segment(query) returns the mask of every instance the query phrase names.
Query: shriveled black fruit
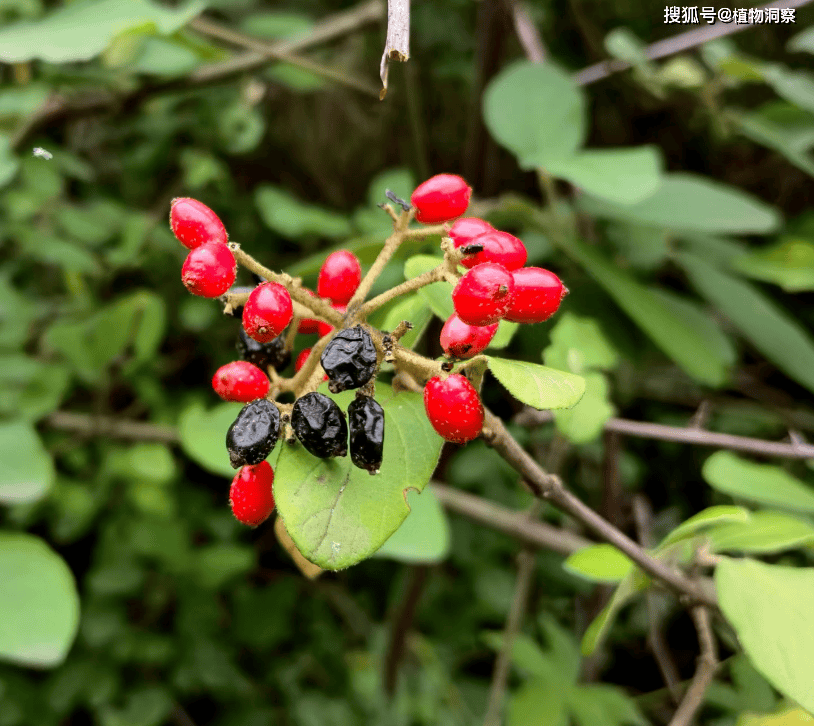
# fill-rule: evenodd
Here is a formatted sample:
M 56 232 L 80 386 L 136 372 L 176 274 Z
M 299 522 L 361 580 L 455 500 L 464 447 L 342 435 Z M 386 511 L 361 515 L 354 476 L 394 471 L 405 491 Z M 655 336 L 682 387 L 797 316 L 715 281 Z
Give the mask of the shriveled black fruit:
M 295 401 L 292 411 L 291 420 L 292 428 L 305 449 L 310 453 L 321 458 L 347 455 L 348 426 L 344 416 L 338 405 L 326 395 L 318 392 L 310 392 Z
M 267 343 L 261 343 L 248 336 L 241 325 L 236 346 L 241 359 L 249 362 L 265 371 L 269 365 L 280 371 L 287 367 L 291 359 L 291 352 L 285 350 L 285 337 L 284 333 Z
M 245 405 L 229 428 L 226 437 L 226 447 L 229 454 L 231 466 L 236 469 L 246 464 L 258 464 L 266 459 L 276 444 L 280 430 L 280 415 L 276 406 L 266 399 L 259 399 Z
M 357 398 L 351 402 L 348 408 L 348 420 L 350 436 L 350 456 L 353 464 L 373 474 L 378 472 L 382 462 L 384 435 L 384 411 L 381 405 L 371 397 L 357 395 Z
M 361 325 L 338 332 L 324 350 L 321 357 L 321 364 L 330 381 L 329 386 L 332 392 L 336 393 L 346 390 L 359 388 L 367 383 L 374 375 L 376 363 L 376 350 L 370 335 Z

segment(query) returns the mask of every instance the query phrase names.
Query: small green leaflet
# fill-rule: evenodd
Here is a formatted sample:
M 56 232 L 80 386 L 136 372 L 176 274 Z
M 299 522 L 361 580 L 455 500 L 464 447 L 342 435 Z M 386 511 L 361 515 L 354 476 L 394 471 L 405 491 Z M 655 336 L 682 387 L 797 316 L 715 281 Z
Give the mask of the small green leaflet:
M 571 408 L 580 400 L 585 391 L 585 380 L 579 376 L 532 363 L 483 356 L 486 360 L 490 371 L 511 394 L 520 401 L 540 410 Z

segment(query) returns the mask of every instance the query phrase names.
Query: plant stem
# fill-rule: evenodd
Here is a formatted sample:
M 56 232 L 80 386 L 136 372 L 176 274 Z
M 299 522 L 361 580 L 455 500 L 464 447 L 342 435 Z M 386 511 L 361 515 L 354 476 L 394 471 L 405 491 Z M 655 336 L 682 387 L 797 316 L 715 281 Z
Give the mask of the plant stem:
M 303 288 L 289 275 L 285 273 L 277 273 L 262 265 L 250 255 L 243 251 L 238 243 L 230 242 L 229 247 L 238 263 L 250 271 L 268 280 L 283 285 L 287 290 L 294 301 L 313 313 L 315 317 L 320 317 L 335 327 L 341 327 L 344 321 L 342 313 L 335 309 L 325 299 L 313 296 Z
M 359 319 L 364 319 L 376 310 L 392 300 L 396 298 L 433 283 L 444 279 L 444 265 L 439 266 L 416 277 L 406 281 L 366 302 L 359 309 L 356 315 Z
M 563 486 L 560 477 L 544 471 L 507 431 L 502 421 L 486 409 L 485 425 L 492 433 L 489 443 L 524 479 L 529 488 L 536 497 L 550 502 L 560 510 L 574 517 L 591 530 L 625 554 L 646 573 L 661 581 L 671 589 L 695 602 L 717 608 L 716 597 L 698 584 L 653 557 L 621 531 L 608 522 Z

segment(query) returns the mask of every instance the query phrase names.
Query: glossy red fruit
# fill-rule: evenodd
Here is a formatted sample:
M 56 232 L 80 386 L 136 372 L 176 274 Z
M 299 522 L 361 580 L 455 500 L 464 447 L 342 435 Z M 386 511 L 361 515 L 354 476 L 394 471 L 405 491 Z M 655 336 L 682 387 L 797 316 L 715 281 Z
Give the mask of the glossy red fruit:
M 299 321 L 298 328 L 298 333 L 307 334 L 312 334 L 318 332 L 319 321 L 317 319 L 309 318 L 304 318 Z M 317 298 L 316 294 L 312 291 L 310 289 L 304 288 L 307 293 L 312 297 Z
M 318 335 L 322 337 L 330 333 L 334 330 L 334 327 L 327 322 L 319 321 L 318 326 Z M 338 305 L 334 304 L 333 307 L 340 312 L 344 314 L 347 309 L 347 305 Z
M 424 389 L 424 403 L 428 418 L 435 431 L 447 441 L 461 444 L 475 439 L 483 428 L 484 411 L 479 395 L 473 386 L 463 375 L 453 374 L 444 379 L 437 376 L 429 380 Z
M 514 282 L 514 292 L 509 309 L 504 318 L 510 321 L 521 323 L 536 323 L 545 321 L 557 311 L 568 290 L 554 273 L 539 267 L 526 267 L 511 272 Z
M 295 362 L 295 372 L 299 372 L 302 367 L 307 359 L 311 352 L 312 348 L 306 348 L 299 354 Z
M 246 361 L 234 361 L 219 368 L 214 375 L 212 381 L 213 389 L 223 400 L 246 403 L 265 397 L 268 393 L 270 385 L 269 379 L 261 369 Z
M 464 359 L 473 357 L 484 350 L 489 344 L 497 331 L 499 323 L 483 326 L 472 326 L 463 321 L 454 313 L 445 323 L 440 334 L 440 343 L 447 356 Z
M 176 198 L 171 202 L 170 221 L 171 229 L 178 240 L 189 249 L 193 249 L 207 242 L 220 242 L 224 244 L 228 242 L 228 236 L 223 224 L 215 212 L 203 203 L 191 198 Z
M 245 331 L 250 337 L 259 342 L 266 343 L 279 335 L 289 323 L 293 316 L 293 307 L 289 292 L 281 285 L 274 282 L 263 282 L 252 290 L 244 307 L 242 320 Z
M 483 246 L 483 251 L 465 256 L 460 263 L 468 269 L 487 262 L 499 263 L 509 271 L 523 267 L 527 260 L 527 251 L 522 241 L 518 238 L 508 233 L 495 230 L 478 236 L 471 240 L 468 244 Z M 465 246 L 456 243 L 456 247 Z
M 463 275 L 451 294 L 455 312 L 463 322 L 476 326 L 487 326 L 499 321 L 509 310 L 514 290 L 514 282 L 511 274 L 502 265 L 486 262 L 473 268 Z
M 484 220 L 473 217 L 465 217 L 456 220 L 452 226 L 448 235 L 458 247 L 472 241 L 475 237 L 496 230 L 493 226 Z
M 346 250 L 340 250 L 330 254 L 323 263 L 318 276 L 317 292 L 320 297 L 328 298 L 335 304 L 347 304 L 359 286 L 362 274 L 360 262 L 354 254 Z
M 274 477 L 273 469 L 267 460 L 255 465 L 244 465 L 233 479 L 230 489 L 230 506 L 234 515 L 239 522 L 249 526 L 257 526 L 266 520 L 274 509 L 275 505 L 272 488 Z
M 207 242 L 196 247 L 190 251 L 182 266 L 181 279 L 188 291 L 195 295 L 210 298 L 218 297 L 223 294 L 231 287 L 235 280 L 237 267 L 234 257 L 228 246 L 220 242 Z
M 461 216 L 466 210 L 469 204 L 472 190 L 463 178 L 457 175 L 445 174 L 440 174 L 432 177 L 421 184 L 416 188 L 411 196 L 411 203 L 416 209 L 416 221 L 426 224 L 435 224 L 445 222 Z

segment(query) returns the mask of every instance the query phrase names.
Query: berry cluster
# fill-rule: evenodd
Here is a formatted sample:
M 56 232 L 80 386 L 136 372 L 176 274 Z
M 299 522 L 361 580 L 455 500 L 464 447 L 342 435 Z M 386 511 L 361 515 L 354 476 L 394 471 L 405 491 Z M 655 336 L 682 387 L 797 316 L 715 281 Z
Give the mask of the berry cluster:
M 212 387 L 223 400 L 246 403 L 226 433 L 226 446 L 233 468 L 240 468 L 231 485 L 230 504 L 237 520 L 254 527 L 264 521 L 274 509 L 272 486 L 275 474 L 267 460 L 287 423 L 306 450 L 319 457 L 347 456 L 349 439 L 351 462 L 375 475 L 381 467 L 384 435 L 384 410 L 372 397 L 372 388 L 357 392 L 345 415 L 331 398 L 314 390 L 297 398 L 289 412 L 281 413 L 281 406 L 272 401 L 270 375 L 284 370 L 292 360 L 285 333 L 295 314 L 291 295 L 283 284 L 263 280 L 253 287 L 232 287 L 236 276 L 236 262 L 223 224 L 213 210 L 195 199 L 174 199 L 169 222 L 176 237 L 191 251 L 182 269 L 182 282 L 192 294 L 220 298 L 226 292 L 243 303 L 231 306 L 226 310 L 241 321 L 236 348 L 240 359 L 220 367 L 213 376 Z M 332 393 L 361 388 L 372 381 L 378 368 L 377 353 L 371 334 L 359 325 L 339 331 L 323 350 L 320 360 Z M 329 254 L 320 270 L 316 292 L 302 288 L 314 299 L 324 298 L 342 314 L 361 281 L 361 265 L 355 255 L 343 250 Z M 334 332 L 334 327 L 321 319 L 303 317 L 297 320 L 297 333 L 325 336 Z M 295 374 L 303 368 L 313 348 L 302 349 L 295 362 Z
M 237 520 L 254 527 L 264 521 L 274 509 L 272 466 L 266 461 L 281 436 L 288 441 L 298 440 L 308 453 L 323 458 L 350 456 L 353 464 L 375 475 L 382 466 L 385 410 L 374 398 L 376 376 L 383 360 L 404 365 L 424 382 L 424 406 L 431 425 L 446 440 L 462 444 L 477 437 L 483 428 L 484 410 L 478 390 L 464 374 L 469 361 L 451 373 L 458 360 L 473 358 L 489 345 L 501 320 L 526 323 L 543 322 L 555 312 L 567 291 L 557 276 L 543 268 L 525 267 L 527 254 L 523 241 L 477 218 L 464 218 L 472 190 L 460 176 L 440 173 L 417 187 L 410 198 L 418 222 L 442 227 L 428 228 L 427 234 L 445 234 L 445 261 L 435 272 L 456 284 L 451 295 L 455 312 L 444 324 L 439 340 L 449 362 L 442 365 L 400 347 L 398 330 L 410 328 L 406 320 L 392 334 L 383 334 L 364 323 L 368 313 L 383 303 L 383 297 L 365 304 L 360 286 L 369 291 L 372 279 L 362 283 L 361 263 L 352 252 L 341 250 L 328 255 L 320 269 L 315 292 L 300 286 L 300 281 L 265 269 L 230 241 L 221 220 L 206 204 L 187 198 L 173 200 L 169 222 L 176 237 L 191 251 L 182 267 L 182 282 L 192 294 L 224 300 L 226 312 L 241 320 L 237 343 L 238 359 L 217 369 L 211 386 L 222 399 L 246 404 L 226 432 L 226 446 L 232 467 L 239 469 L 230 488 L 230 505 Z M 316 333 L 322 339 L 296 356 L 293 378 L 279 375 L 290 363 L 296 335 Z M 332 398 L 314 389 L 325 379 L 332 394 L 355 389 L 356 395 L 344 413 Z M 234 287 L 238 262 L 250 269 L 259 283 L 252 287 Z M 399 219 L 389 210 L 401 234 L 423 234 L 409 229 L 410 212 Z M 278 403 L 275 399 L 282 392 L 294 392 L 294 404 Z M 407 281 L 414 289 L 430 281 Z
M 440 334 L 440 343 L 447 357 L 457 359 L 471 358 L 483 351 L 494 337 L 501 319 L 519 323 L 537 323 L 545 321 L 555 313 L 568 290 L 554 273 L 539 267 L 526 267 L 527 251 L 522 241 L 478 218 L 460 218 L 468 206 L 471 190 L 460 176 L 443 174 L 431 178 L 419 186 L 411 197 L 418 221 L 428 223 L 455 221 L 449 231 L 449 237 L 462 255 L 459 263 L 468 270 L 458 281 L 451 294 L 455 312 L 446 322 Z M 435 376 L 425 385 L 424 398 L 428 418 L 437 432 L 448 441 L 463 443 L 478 437 L 483 424 L 483 409 L 477 391 L 463 375 L 454 374 L 444 379 Z

